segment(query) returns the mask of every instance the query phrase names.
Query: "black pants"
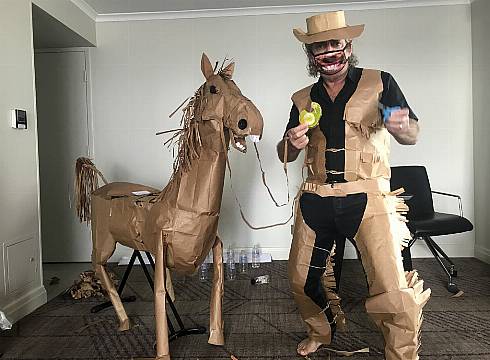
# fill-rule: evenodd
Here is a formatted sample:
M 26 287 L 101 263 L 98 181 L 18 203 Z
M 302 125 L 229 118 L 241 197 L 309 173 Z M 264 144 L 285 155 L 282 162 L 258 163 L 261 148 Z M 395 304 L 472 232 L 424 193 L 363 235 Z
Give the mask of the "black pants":
M 327 309 L 325 313 L 330 323 L 333 323 L 333 316 L 328 307 L 329 303 L 322 285 L 321 279 L 325 271 L 326 262 L 335 242 L 336 245 L 336 254 L 333 259 L 335 263 L 334 272 L 337 287 L 336 292 L 338 292 L 343 255 L 346 238 L 352 239 L 357 232 L 365 211 L 367 200 L 367 194 L 363 193 L 349 195 L 345 197 L 323 197 L 310 193 L 304 193 L 300 199 L 300 205 L 303 218 L 306 224 L 315 232 L 316 236 L 307 277 L 304 288 L 305 294 L 311 298 L 320 308 Z

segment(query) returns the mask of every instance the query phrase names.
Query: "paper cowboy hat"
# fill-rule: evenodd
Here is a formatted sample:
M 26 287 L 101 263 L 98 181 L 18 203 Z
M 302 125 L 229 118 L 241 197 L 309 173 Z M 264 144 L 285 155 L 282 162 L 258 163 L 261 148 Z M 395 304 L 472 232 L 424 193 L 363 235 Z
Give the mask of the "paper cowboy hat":
M 337 11 L 335 12 L 328 12 L 312 16 L 306 19 L 307 26 L 307 30 L 306 34 L 303 30 L 297 28 L 293 29 L 293 33 L 298 40 L 307 44 L 329 40 L 352 39 L 360 36 L 364 29 L 364 24 L 351 26 L 346 25 L 344 11 Z

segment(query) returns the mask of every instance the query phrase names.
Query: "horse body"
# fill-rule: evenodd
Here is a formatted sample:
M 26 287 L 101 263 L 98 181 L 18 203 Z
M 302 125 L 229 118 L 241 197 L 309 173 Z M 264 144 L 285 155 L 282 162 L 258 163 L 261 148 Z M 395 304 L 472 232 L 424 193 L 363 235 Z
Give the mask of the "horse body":
M 165 306 L 165 296 L 171 285 L 167 268 L 186 274 L 194 273 L 212 248 L 214 272 L 211 300 L 209 344 L 224 345 L 222 309 L 223 281 L 222 244 L 217 234 L 229 142 L 242 153 L 246 150 L 245 137 L 251 135 L 257 141 L 262 133 L 262 118 L 255 106 L 243 96 L 231 79 L 233 63 L 215 75 L 208 58 L 204 54 L 200 65 L 207 81 L 198 91 L 198 95 L 185 124 L 185 128 L 180 137 L 178 157 L 171 180 L 162 191 L 144 185 L 121 182 L 110 183 L 90 192 L 92 231 L 93 250 L 92 260 L 96 273 L 108 293 L 120 322 L 120 331 L 129 329 L 129 320 L 115 287 L 106 272 L 105 265 L 115 249 L 117 242 L 134 249 L 152 252 L 155 257 L 155 305 L 157 348 L 157 359 L 170 359 L 168 348 L 168 333 Z M 77 178 L 84 166 L 92 170 L 90 183 L 94 185 L 94 172 L 101 174 L 89 160 L 81 158 L 77 164 Z

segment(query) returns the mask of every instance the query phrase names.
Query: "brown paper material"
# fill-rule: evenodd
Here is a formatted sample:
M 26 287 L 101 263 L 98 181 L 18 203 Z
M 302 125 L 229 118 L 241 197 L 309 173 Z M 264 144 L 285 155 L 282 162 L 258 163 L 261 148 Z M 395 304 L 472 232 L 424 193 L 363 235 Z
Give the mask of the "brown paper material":
M 354 241 L 359 251 L 368 282 L 370 296 L 366 301 L 367 312 L 382 331 L 385 339 L 385 355 L 387 360 L 418 360 L 419 336 L 423 307 L 430 297 L 430 289 L 423 291 L 423 283 L 416 272 L 404 273 L 401 256 L 401 249 L 406 246 L 411 237 L 404 218 L 408 208 L 402 199 L 397 197 L 403 190 L 390 191 L 390 178 L 389 153 L 390 135 L 384 127 L 378 109 L 378 103 L 383 87 L 379 71 L 364 69 L 357 88 L 345 107 L 345 149 L 330 149 L 319 127 L 312 130 L 306 151 L 304 167 L 308 168 L 308 177 L 301 187 L 301 192 L 311 192 L 323 197 L 330 196 L 339 197 L 357 193 L 367 193 L 367 205 Z M 325 316 L 303 291 L 316 235 L 305 223 L 298 205 L 289 262 L 289 276 L 293 293 L 303 319 L 307 325 L 309 337 L 325 344 L 330 344 L 331 330 Z M 345 183 L 326 184 L 325 151 L 345 151 Z M 295 93 L 292 98 L 299 111 L 309 107 L 311 86 Z M 331 301 L 332 311 L 336 311 L 334 305 L 341 302 L 329 289 L 333 287 L 330 267 L 335 265 L 327 262 L 327 278 L 323 281 L 327 296 Z M 336 324 L 344 318 L 338 318 L 341 313 L 337 310 Z
M 322 279 L 322 284 L 326 292 L 335 321 L 337 331 L 343 332 L 347 332 L 347 324 L 345 314 L 341 307 L 341 299 L 335 290 L 337 286 L 334 274 L 334 269 L 335 265 L 334 261 L 335 251 L 335 244 L 329 256 L 327 259 L 326 270 L 324 275 Z
M 157 359 L 170 359 L 168 347 L 168 331 L 166 323 L 165 293 L 172 290 L 166 274 L 166 268 L 186 274 L 194 273 L 212 248 L 214 256 L 214 274 L 211 298 L 210 344 L 224 345 L 222 312 L 223 280 L 222 245 L 217 234 L 224 180 L 226 159 L 229 141 L 239 151 L 246 152 L 245 137 L 251 137 L 253 141 L 258 141 L 262 135 L 263 123 L 261 115 L 252 102 L 242 95 L 235 83 L 231 80 L 234 68 L 233 63 L 221 67 L 216 74 L 207 56 L 203 54 L 200 67 L 207 80 L 188 101 L 183 110 L 181 130 L 176 131 L 170 140 L 179 148 L 174 164 L 174 171 L 170 181 L 162 191 L 144 185 L 125 183 L 111 183 L 97 189 L 97 175 L 102 175 L 88 159 L 80 158 L 77 162 L 77 175 L 78 213 L 81 220 L 92 220 L 93 264 L 96 272 L 108 294 L 119 319 L 121 331 L 129 328 L 129 320 L 116 290 L 105 269 L 107 261 L 114 251 L 117 242 L 134 249 L 148 251 L 156 256 L 155 285 L 155 309 L 157 329 Z M 137 196 L 132 193 L 145 190 L 150 194 Z M 221 140 L 222 136 L 226 139 L 224 144 Z
M 155 254 L 155 264 L 154 287 L 155 309 L 156 335 L 156 360 L 170 360 L 168 333 L 168 327 L 166 315 L 166 289 L 165 284 L 166 270 L 167 243 L 160 241 L 156 243 L 157 251 Z
M 79 299 L 93 297 L 97 297 L 106 295 L 105 291 L 100 280 L 96 278 L 94 271 L 83 271 L 79 276 L 80 280 L 74 282 L 69 291 L 73 299 Z M 117 285 L 117 282 L 115 274 L 111 272 L 107 272 L 112 281 Z
M 331 341 L 331 328 L 329 323 L 321 308 L 317 305 L 305 294 L 304 289 L 306 282 L 308 272 L 308 268 L 312 254 L 315 240 L 315 233 L 304 221 L 300 209 L 299 202 L 296 202 L 296 210 L 293 240 L 289 256 L 288 267 L 288 274 L 290 282 L 290 286 L 301 315 L 307 326 L 308 334 L 310 338 L 328 345 Z M 327 295 L 331 291 L 326 291 Z
M 336 350 L 331 348 L 325 347 L 321 348 L 324 349 L 335 354 L 347 357 L 353 356 L 353 355 L 361 353 L 369 353 L 370 350 L 369 347 L 363 348 L 358 350 L 350 351 Z
M 209 343 L 215 345 L 224 345 L 224 324 L 222 316 L 224 285 L 223 251 L 223 245 L 219 237 L 217 235 L 213 248 L 213 265 L 214 269 L 213 274 L 213 283 L 210 306 L 210 316 Z
M 383 88 L 380 70 L 363 69 L 362 75 L 356 90 L 347 103 L 344 114 L 345 120 L 345 149 L 330 149 L 320 128 L 316 127 L 309 132 L 310 139 L 305 160 L 305 164 L 308 169 L 308 182 L 324 183 L 326 178 L 325 167 L 325 151 L 345 151 L 345 172 L 344 176 L 347 181 L 351 181 L 381 177 L 390 178 L 389 154 L 390 136 L 383 124 L 378 108 L 378 104 Z M 293 94 L 292 99 L 298 110 L 308 109 L 311 103 L 310 95 L 311 85 Z
M 298 28 L 293 29 L 293 33 L 298 40 L 304 43 L 309 44 L 316 42 L 320 42 L 332 39 L 352 39 L 360 36 L 364 29 L 364 24 L 351 26 L 346 24 L 344 11 L 333 11 L 319 14 L 306 18 L 307 28 L 307 32 L 304 32 L 302 29 Z

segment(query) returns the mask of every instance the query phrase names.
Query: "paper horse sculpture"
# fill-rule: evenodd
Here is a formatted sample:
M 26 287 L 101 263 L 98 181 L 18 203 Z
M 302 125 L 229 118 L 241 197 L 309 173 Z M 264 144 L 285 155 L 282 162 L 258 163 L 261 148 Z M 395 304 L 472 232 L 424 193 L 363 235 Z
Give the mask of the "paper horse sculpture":
M 215 72 L 207 56 L 202 54 L 201 69 L 206 81 L 183 106 L 182 127 L 172 136 L 178 147 L 178 152 L 173 165 L 173 173 L 169 182 L 162 191 L 144 185 L 122 182 L 108 183 L 88 158 L 78 158 L 76 166 L 77 213 L 81 221 L 91 221 L 93 247 L 92 260 L 95 270 L 110 298 L 120 322 L 120 330 L 129 330 L 130 323 L 118 293 L 105 268 L 118 243 L 137 250 L 150 251 L 155 257 L 155 307 L 157 352 L 156 359 L 170 359 L 168 343 L 168 332 L 166 314 L 167 268 L 185 274 L 194 273 L 212 249 L 213 253 L 214 272 L 210 306 L 210 329 L 209 344 L 224 345 L 222 310 L 223 282 L 223 246 L 217 232 L 229 143 L 242 153 L 247 150 L 245 138 L 249 137 L 256 143 L 262 136 L 263 122 L 261 114 L 252 102 L 244 96 L 232 79 L 235 63 L 224 64 Z M 107 184 L 98 188 L 98 175 Z

